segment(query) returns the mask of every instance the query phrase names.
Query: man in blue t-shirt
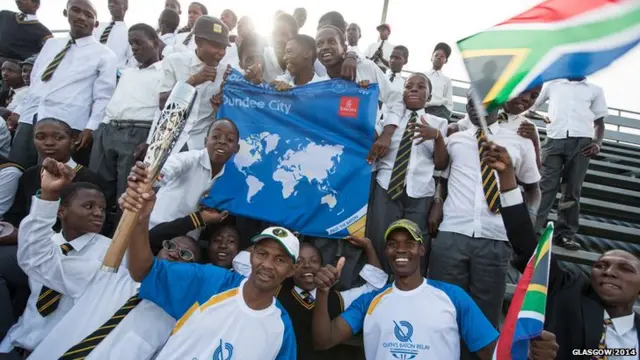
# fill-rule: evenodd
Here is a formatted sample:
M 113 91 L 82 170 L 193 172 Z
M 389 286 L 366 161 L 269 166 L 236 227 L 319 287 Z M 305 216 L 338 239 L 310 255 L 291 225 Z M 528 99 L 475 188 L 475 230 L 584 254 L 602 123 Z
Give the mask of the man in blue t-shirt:
M 327 307 L 328 291 L 339 277 L 344 260 L 338 262 L 337 268 L 325 267 L 314 276 L 318 287 L 313 317 L 313 332 L 314 344 L 317 349 L 327 349 L 343 342 L 362 330 L 364 339 L 365 353 L 367 360 L 395 358 L 418 359 L 458 359 L 460 355 L 460 339 L 481 359 L 492 359 L 498 333 L 470 297 L 460 287 L 442 282 L 424 279 L 421 274 L 420 261 L 426 251 L 419 227 L 409 220 L 403 219 L 392 223 L 385 233 L 385 253 L 389 261 L 395 281 L 382 289 L 360 296 L 340 316 L 330 319 Z
M 191 263 L 176 264 L 154 258 L 150 246 L 148 235 L 148 224 L 136 228 L 140 233 L 132 234 L 128 250 L 129 256 L 129 268 L 132 278 L 141 283 L 139 297 L 153 302 L 177 320 L 173 333 L 156 359 L 207 359 L 288 360 L 296 358 L 296 341 L 290 318 L 273 296 L 282 281 L 294 274 L 296 261 L 299 254 L 299 241 L 289 230 L 279 227 L 268 228 L 252 239 L 254 246 L 250 259 L 252 270 L 248 278 L 216 266 Z M 149 205 L 148 200 L 153 198 L 153 192 L 138 193 L 142 179 L 129 177 L 129 187 L 119 201 L 123 210 L 137 211 Z

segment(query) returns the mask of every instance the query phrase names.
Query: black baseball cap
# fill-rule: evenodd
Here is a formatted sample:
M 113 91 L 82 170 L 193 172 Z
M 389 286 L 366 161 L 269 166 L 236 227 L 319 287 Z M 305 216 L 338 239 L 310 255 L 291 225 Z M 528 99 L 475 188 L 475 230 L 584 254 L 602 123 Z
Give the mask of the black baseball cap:
M 194 36 L 227 46 L 231 46 L 229 39 L 229 29 L 221 20 L 213 16 L 203 15 L 198 18 L 195 23 L 193 29 L 193 34 Z

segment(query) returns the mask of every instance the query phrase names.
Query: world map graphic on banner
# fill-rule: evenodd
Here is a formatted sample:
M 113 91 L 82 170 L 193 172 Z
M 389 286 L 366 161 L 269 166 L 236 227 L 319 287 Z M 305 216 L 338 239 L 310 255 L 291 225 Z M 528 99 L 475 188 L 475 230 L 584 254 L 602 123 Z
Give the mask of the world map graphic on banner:
M 333 238 L 340 238 L 351 234 L 363 236 L 372 167 L 366 163 L 366 155 L 373 144 L 378 92 L 376 85 L 361 90 L 357 84 L 339 80 L 332 80 L 301 86 L 285 92 L 277 92 L 265 84 L 258 86 L 249 83 L 238 73 L 234 72 L 229 76 L 223 92 L 223 102 L 217 117 L 232 119 L 240 131 L 240 150 L 227 164 L 223 175 L 217 180 L 203 204 L 228 211 L 233 214 L 250 217 L 286 227 L 306 235 Z

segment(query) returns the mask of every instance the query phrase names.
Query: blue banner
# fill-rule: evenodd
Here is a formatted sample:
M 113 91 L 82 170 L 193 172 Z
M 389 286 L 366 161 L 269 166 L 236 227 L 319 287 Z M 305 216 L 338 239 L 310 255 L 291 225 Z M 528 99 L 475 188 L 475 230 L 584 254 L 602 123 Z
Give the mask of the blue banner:
M 305 235 L 332 238 L 341 238 L 351 234 L 363 236 L 371 176 L 371 166 L 367 164 L 366 158 L 374 140 L 374 128 L 377 114 L 378 86 L 374 84 L 363 90 L 355 83 L 336 79 L 300 86 L 284 92 L 279 92 L 264 84 L 257 86 L 250 83 L 236 70 L 229 75 L 223 91 L 223 102 L 216 117 L 230 119 L 237 125 L 240 135 L 240 150 L 227 164 L 223 174 L 215 183 L 208 195 L 202 202 L 205 206 L 228 211 L 232 214 L 253 218 L 286 227 Z

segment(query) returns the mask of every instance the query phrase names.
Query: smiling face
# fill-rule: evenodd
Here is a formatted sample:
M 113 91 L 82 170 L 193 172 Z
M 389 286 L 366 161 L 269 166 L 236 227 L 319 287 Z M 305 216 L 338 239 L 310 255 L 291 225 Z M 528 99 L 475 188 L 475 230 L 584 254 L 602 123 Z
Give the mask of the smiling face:
M 77 232 L 84 233 L 98 233 L 101 231 L 105 218 L 106 201 L 103 193 L 93 189 L 87 189 L 81 188 L 67 201 L 59 208 L 59 215 L 63 228 L 73 229 Z
M 310 291 L 316 288 L 315 281 L 315 275 L 322 265 L 322 259 L 318 250 L 318 249 L 311 245 L 303 243 L 301 245 L 297 271 L 293 276 L 294 284 L 304 290 Z
M 49 157 L 61 162 L 65 163 L 69 161 L 72 152 L 73 140 L 74 140 L 68 130 L 61 123 L 45 120 L 37 123 L 34 129 L 34 145 L 40 157 L 44 158 Z
M 640 261 L 633 255 L 625 251 L 618 250 L 614 250 L 603 254 L 593 266 L 591 274 L 591 279 L 592 285 L 596 292 L 608 306 L 622 306 L 633 305 L 640 292 Z
M 210 159 L 213 164 L 224 164 L 233 154 L 238 152 L 239 148 L 239 138 L 237 128 L 228 120 L 221 119 L 214 122 L 209 132 L 206 142 L 206 146 Z
M 296 267 L 291 257 L 282 244 L 275 240 L 271 239 L 264 239 L 255 244 L 253 251 L 251 253 L 250 260 L 252 268 L 251 272 L 250 279 L 258 290 L 262 292 L 273 292 L 281 282 L 295 273 Z
M 224 227 L 213 235 L 210 241 L 208 249 L 208 257 L 210 262 L 215 265 L 224 268 L 230 269 L 232 265 L 233 260 L 239 251 L 239 235 L 237 231 L 230 227 Z
M 539 96 L 542 89 L 542 84 L 532 89 L 523 93 L 512 99 L 505 104 L 505 109 L 509 114 L 517 115 L 522 113 L 530 108 L 535 102 Z
M 196 36 L 195 38 L 196 48 L 197 54 L 204 63 L 210 66 L 217 66 L 219 62 L 223 59 L 226 53 L 227 46 L 226 45 L 215 42 L 202 38 Z
M 318 31 L 316 38 L 317 54 L 319 61 L 326 67 L 333 67 L 342 63 L 343 56 L 345 52 L 345 46 L 339 33 L 339 30 L 331 27 L 325 27 Z
M 92 3 L 87 0 L 69 0 L 67 5 L 66 14 L 70 27 L 70 34 L 75 39 L 86 37 L 91 35 L 94 29 L 97 25 L 96 18 L 96 11 Z
M 385 253 L 389 261 L 393 274 L 397 277 L 408 277 L 420 272 L 420 265 L 421 257 L 425 255 L 425 249 L 422 243 L 415 240 L 411 237 L 409 232 L 405 230 L 399 229 L 391 232 L 387 238 L 385 248 Z
M 417 74 L 412 74 L 406 81 L 404 87 L 404 91 L 403 96 L 404 102 L 407 108 L 415 110 L 424 108 L 429 95 L 430 91 L 427 80 L 424 76 Z

